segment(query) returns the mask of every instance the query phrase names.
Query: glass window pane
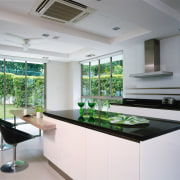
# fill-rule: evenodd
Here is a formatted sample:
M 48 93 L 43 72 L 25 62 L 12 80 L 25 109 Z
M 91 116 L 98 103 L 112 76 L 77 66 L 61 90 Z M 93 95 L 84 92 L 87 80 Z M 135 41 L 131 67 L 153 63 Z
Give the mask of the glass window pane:
M 98 110 L 99 108 L 99 100 L 97 99 L 90 99 L 89 102 L 91 102 L 96 103 L 94 109 Z M 88 108 L 90 108 L 89 105 Z
M 88 109 L 88 101 L 90 101 L 90 99 L 86 98 L 82 98 L 82 102 L 85 102 L 85 104 L 83 108 Z
M 100 62 L 100 95 L 103 96 L 108 96 L 112 95 L 110 93 L 110 72 L 111 74 L 110 69 L 110 58 L 104 58 L 106 59 L 101 59 Z
M 6 119 L 13 119 L 13 115 L 10 112 L 10 110 L 21 109 L 25 106 L 25 63 L 15 61 L 11 60 L 7 60 L 6 62 L 6 66 L 5 70 L 6 74 L 5 73 L 6 79 L 6 108 Z
M 110 106 L 109 101 L 111 100 L 104 99 L 102 100 L 101 101 L 101 111 L 110 111 Z
M 117 103 L 122 104 L 123 103 L 123 99 L 118 99 L 116 100 L 109 100 L 109 103 Z
M 4 119 L 4 60 L 2 59 L 0 59 L 0 118 L 3 119 Z
M 88 69 L 86 68 L 84 63 L 84 66 L 82 66 L 82 86 L 83 88 L 82 99 L 85 103 L 86 101 L 86 108 L 90 108 L 88 106 L 88 101 L 95 102 L 96 102 L 96 109 L 99 109 L 100 106 L 102 108 L 99 110 L 106 111 L 110 111 L 110 102 L 122 102 L 121 98 L 114 98 L 115 97 L 122 97 L 123 95 L 123 54 L 118 54 L 120 55 L 113 56 L 109 56 L 109 57 L 94 61 L 91 62 L 90 71 L 90 78 L 91 85 L 90 83 L 91 91 L 87 100 L 84 96 L 88 95 L 88 89 L 86 86 L 90 85 L 84 80 L 89 74 L 87 73 L 85 69 Z M 111 97 L 111 57 L 112 57 L 112 94 L 113 98 L 110 98 L 109 97 Z M 109 98 L 108 99 L 102 99 L 102 96 Z M 96 96 L 97 97 L 92 97 L 92 96 Z M 87 78 L 89 81 L 88 76 Z
M 98 88 L 99 87 L 98 83 L 99 85 L 98 80 L 98 61 L 95 61 L 91 62 L 91 96 L 98 96 Z
M 82 95 L 85 96 L 89 96 L 90 95 L 90 91 L 89 88 L 90 90 L 89 75 L 89 63 L 85 63 L 87 64 L 82 64 Z
M 34 106 L 39 105 L 43 107 L 44 107 L 44 64 L 40 64 L 28 63 L 27 66 L 27 103 L 28 107 L 36 107 Z
M 112 57 L 112 96 L 123 96 L 123 64 L 122 55 L 120 55 Z

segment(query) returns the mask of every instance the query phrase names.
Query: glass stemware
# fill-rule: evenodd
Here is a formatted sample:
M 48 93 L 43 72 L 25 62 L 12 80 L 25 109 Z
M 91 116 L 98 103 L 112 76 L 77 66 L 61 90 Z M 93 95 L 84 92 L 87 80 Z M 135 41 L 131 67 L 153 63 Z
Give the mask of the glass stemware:
M 83 108 L 85 104 L 84 102 L 78 102 L 78 106 L 80 107 L 80 112 L 79 110 L 80 113 L 81 118 L 83 115 Z
M 93 113 L 95 111 L 93 109 L 96 104 L 97 103 L 94 103 L 88 102 L 88 106 L 90 107 L 90 117 L 93 117 Z

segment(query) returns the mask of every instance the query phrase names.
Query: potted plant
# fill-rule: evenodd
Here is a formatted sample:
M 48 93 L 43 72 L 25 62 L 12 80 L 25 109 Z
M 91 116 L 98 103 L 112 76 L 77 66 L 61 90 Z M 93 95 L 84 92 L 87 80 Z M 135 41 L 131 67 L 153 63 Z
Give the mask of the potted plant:
M 36 108 L 36 117 L 39 118 L 41 117 L 42 107 L 43 106 L 37 105 Z

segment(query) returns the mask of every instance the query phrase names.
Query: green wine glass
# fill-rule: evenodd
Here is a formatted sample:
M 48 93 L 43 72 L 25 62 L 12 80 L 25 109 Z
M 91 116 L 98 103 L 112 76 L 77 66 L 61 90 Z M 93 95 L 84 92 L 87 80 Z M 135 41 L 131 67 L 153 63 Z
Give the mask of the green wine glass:
M 84 102 L 78 102 L 78 106 L 80 107 L 80 111 L 78 112 L 80 112 L 80 116 L 83 116 L 83 108 L 85 104 Z
M 93 117 L 93 113 L 95 111 L 93 109 L 96 104 L 97 103 L 94 103 L 88 102 L 88 106 L 90 107 L 90 117 Z

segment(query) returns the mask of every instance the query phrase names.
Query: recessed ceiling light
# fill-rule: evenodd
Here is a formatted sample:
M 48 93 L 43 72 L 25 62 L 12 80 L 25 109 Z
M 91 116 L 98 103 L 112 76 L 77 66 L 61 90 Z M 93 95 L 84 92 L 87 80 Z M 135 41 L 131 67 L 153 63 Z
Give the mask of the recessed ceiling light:
M 42 59 L 46 59 L 46 60 L 50 57 L 42 57 Z
M 42 34 L 43 37 L 49 37 L 51 35 L 47 34 Z
M 94 54 L 90 54 L 86 55 L 86 57 L 92 57 L 96 55 Z
M 120 27 L 116 26 L 116 27 L 111 28 L 116 31 L 120 29 Z
M 53 39 L 59 39 L 59 36 L 55 36 L 53 37 L 51 38 Z

